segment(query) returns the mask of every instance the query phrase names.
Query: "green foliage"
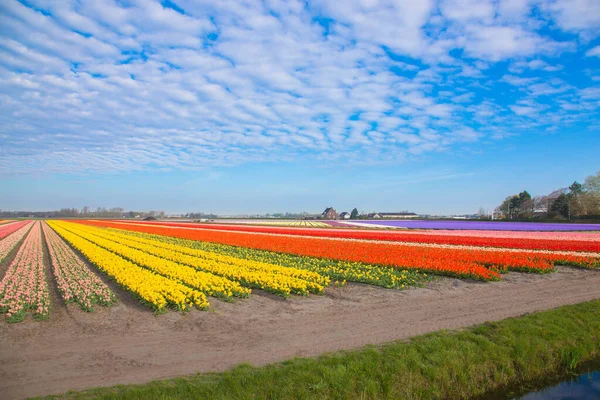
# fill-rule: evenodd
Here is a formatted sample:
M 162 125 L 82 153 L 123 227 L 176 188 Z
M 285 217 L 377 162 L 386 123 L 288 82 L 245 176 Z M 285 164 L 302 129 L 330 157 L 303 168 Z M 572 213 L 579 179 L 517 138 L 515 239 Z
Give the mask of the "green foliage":
M 351 212 L 350 219 L 357 219 L 359 215 L 359 213 L 357 209 L 358 208 L 354 208 Z
M 586 177 L 584 185 L 575 181 L 567 189 L 563 188 L 554 191 L 550 194 L 533 198 L 526 190 L 516 195 L 508 196 L 497 209 L 508 219 L 525 218 L 530 218 L 539 213 L 545 211 L 547 217 L 553 218 L 559 216 L 569 219 L 576 218 L 586 218 L 586 216 L 591 216 L 600 215 L 600 171 L 593 175 Z
M 567 195 L 563 193 L 552 203 L 551 207 L 551 211 L 557 213 L 566 218 L 570 217 L 569 216 L 569 207 L 570 207 L 569 203 L 571 199 L 570 196 Z
M 583 185 L 582 185 L 576 181 L 570 186 L 569 187 L 570 193 L 574 196 L 578 196 L 582 194 L 583 192 Z
M 533 207 L 532 196 L 525 190 L 520 193 L 516 195 L 512 195 L 507 197 L 504 201 L 499 208 L 502 212 L 506 215 L 507 219 L 514 219 L 525 216 L 521 214 L 527 213 L 531 213 Z
M 595 175 L 591 175 L 585 178 L 584 189 L 587 192 L 592 192 L 598 195 L 600 195 L 600 171 L 598 171 Z
M 412 338 L 410 342 L 393 343 L 380 347 L 368 347 L 360 350 L 334 353 L 313 359 L 295 359 L 258 368 L 244 364 L 227 372 L 216 374 L 202 374 L 173 380 L 157 381 L 142 385 L 119 386 L 68 394 L 68 398 L 135 399 L 319 399 L 325 398 L 342 399 L 352 398 L 371 399 L 465 399 L 558 374 L 576 367 L 580 363 L 600 358 L 600 300 L 482 325 L 470 329 L 454 332 L 444 331 Z

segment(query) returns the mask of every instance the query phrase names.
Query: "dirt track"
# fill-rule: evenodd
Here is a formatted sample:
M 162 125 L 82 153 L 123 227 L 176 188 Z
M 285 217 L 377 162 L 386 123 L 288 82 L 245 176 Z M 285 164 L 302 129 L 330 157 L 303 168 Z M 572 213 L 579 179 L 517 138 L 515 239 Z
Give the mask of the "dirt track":
M 288 359 L 295 356 L 313 356 L 326 352 L 388 342 L 436 330 L 457 328 L 589 300 L 600 298 L 600 271 L 585 271 L 560 267 L 557 273 L 548 275 L 508 274 L 503 282 L 479 283 L 445 279 L 432 283 L 425 289 L 412 289 L 402 292 L 361 285 L 329 289 L 325 295 L 284 300 L 255 291 L 251 298 L 232 304 L 211 300 L 214 311 L 204 312 L 196 311 L 183 315 L 173 312 L 156 317 L 121 291 L 117 293 L 121 301 L 114 307 L 87 314 L 74 307 L 56 303 L 50 320 L 43 322 L 28 321 L 18 324 L 0 323 L 0 392 L 5 399 L 64 392 L 68 390 L 123 383 L 138 383 L 199 372 L 224 370 L 245 361 L 257 365 Z

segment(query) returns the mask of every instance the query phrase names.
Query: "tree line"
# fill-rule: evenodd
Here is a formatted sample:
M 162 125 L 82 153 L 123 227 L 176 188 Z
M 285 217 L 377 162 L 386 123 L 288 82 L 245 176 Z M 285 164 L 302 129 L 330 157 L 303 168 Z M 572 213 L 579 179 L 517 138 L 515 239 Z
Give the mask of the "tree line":
M 530 219 L 534 218 L 547 219 L 563 218 L 568 219 L 595 219 L 600 218 L 600 170 L 594 175 L 587 176 L 583 184 L 576 181 L 567 188 L 560 188 L 548 194 L 532 197 L 530 193 L 525 190 L 519 193 L 507 197 L 495 210 L 494 215 L 501 218 L 510 219 Z
M 86 206 L 80 209 L 76 208 L 63 208 L 59 210 L 45 211 L 6 211 L 0 210 L 0 218 L 60 218 L 144 218 L 150 216 L 161 218 L 165 216 L 165 211 L 125 211 L 125 209 L 120 207 L 107 208 L 103 207 L 99 207 L 95 209 Z

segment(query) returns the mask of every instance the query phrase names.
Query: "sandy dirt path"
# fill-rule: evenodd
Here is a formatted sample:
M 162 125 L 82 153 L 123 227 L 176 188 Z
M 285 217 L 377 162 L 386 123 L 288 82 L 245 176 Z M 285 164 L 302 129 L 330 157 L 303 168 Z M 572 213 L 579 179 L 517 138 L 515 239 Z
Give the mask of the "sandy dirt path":
M 211 300 L 213 310 L 208 312 L 193 311 L 184 315 L 174 312 L 156 317 L 121 291 L 116 292 L 121 300 L 115 307 L 85 314 L 72 305 L 66 306 L 55 299 L 54 310 L 50 320 L 43 322 L 28 321 L 18 324 L 0 323 L 0 392 L 5 400 L 115 384 L 136 383 L 200 372 L 225 370 L 243 362 L 259 365 L 285 360 L 297 356 L 313 356 L 327 352 L 389 342 L 441 329 L 453 329 L 600 298 L 600 271 L 586 271 L 560 267 L 555 274 L 539 275 L 509 273 L 502 282 L 481 283 L 442 279 L 424 288 L 396 291 L 358 284 L 328 289 L 325 295 L 283 300 L 256 290 L 250 298 L 233 304 Z

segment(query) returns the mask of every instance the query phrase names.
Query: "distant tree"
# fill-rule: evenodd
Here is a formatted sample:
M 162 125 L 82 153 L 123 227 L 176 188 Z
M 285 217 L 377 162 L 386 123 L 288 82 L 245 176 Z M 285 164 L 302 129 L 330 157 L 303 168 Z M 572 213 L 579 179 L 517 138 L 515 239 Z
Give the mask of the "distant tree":
M 600 215 L 600 170 L 595 175 L 591 175 L 586 178 L 582 187 L 583 192 L 580 197 L 581 205 L 583 209 L 585 214 L 590 215 Z
M 600 171 L 599 171 L 594 175 L 587 176 L 584 182 L 583 189 L 587 192 L 593 192 L 599 195 L 600 195 Z
M 585 191 L 581 196 L 581 206 L 584 211 L 584 214 L 597 216 L 600 215 L 600 194 L 592 191 Z
M 359 215 L 359 213 L 357 209 L 358 208 L 354 208 L 351 212 L 350 219 L 357 219 Z
M 488 218 L 489 214 L 489 211 L 483 207 L 480 207 L 477 213 L 480 219 L 483 219 Z
M 513 196 L 509 196 L 505 198 L 505 199 L 502 203 L 498 208 L 499 212 L 504 215 L 506 219 L 510 219 L 511 203 Z
M 532 201 L 532 196 L 525 189 L 523 192 L 519 193 L 517 202 L 516 207 L 516 213 L 517 217 L 531 217 Z
M 576 181 L 571 185 L 569 187 L 570 193 L 571 193 L 576 196 L 581 195 L 583 192 L 583 185 Z
M 568 204 L 569 208 L 568 217 L 575 216 L 580 216 L 585 214 L 585 209 L 581 199 L 584 192 L 582 185 L 576 181 L 571 185 L 569 187 L 569 191 L 567 195 L 569 202 Z
M 555 199 L 551 206 L 551 211 L 564 217 L 567 218 L 569 217 L 570 209 L 570 198 L 568 194 L 562 193 L 559 197 Z
M 531 210 L 532 216 L 536 213 L 547 213 L 548 211 L 548 204 L 547 197 L 545 196 L 536 196 L 532 198 L 531 205 Z
M 504 201 L 497 209 L 508 219 L 514 219 L 522 217 L 528 217 L 532 216 L 534 207 L 534 203 L 530 194 L 525 190 L 516 195 L 508 196 Z

